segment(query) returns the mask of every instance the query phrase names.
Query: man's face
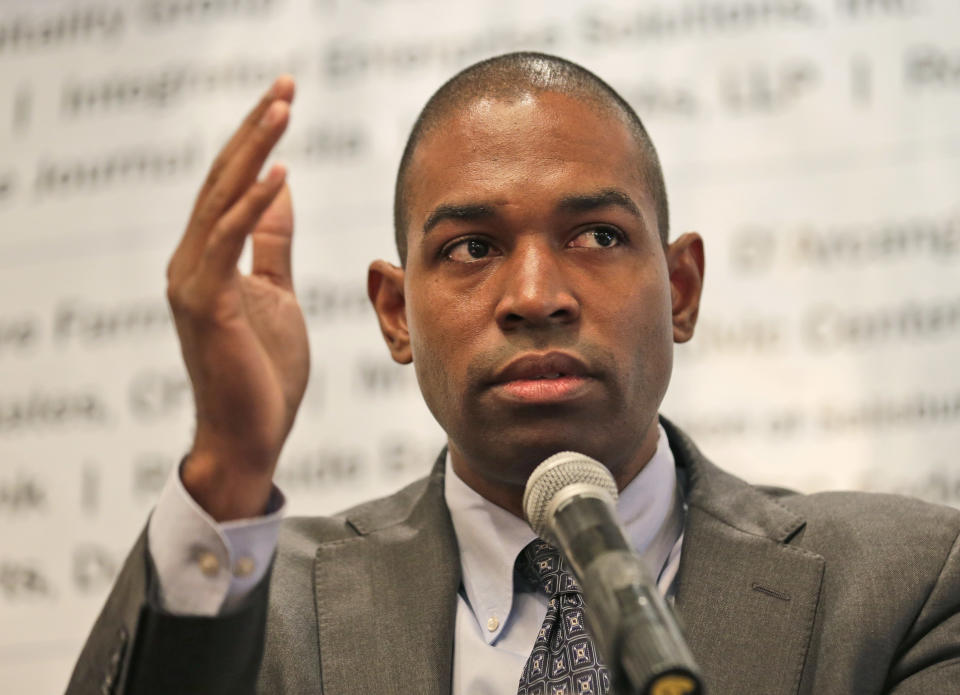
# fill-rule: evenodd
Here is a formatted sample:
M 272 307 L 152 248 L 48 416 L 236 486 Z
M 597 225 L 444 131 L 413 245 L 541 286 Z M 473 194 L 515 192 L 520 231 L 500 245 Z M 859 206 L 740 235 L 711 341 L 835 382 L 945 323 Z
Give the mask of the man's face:
M 614 115 L 557 93 L 543 93 L 514 102 L 482 100 L 450 119 L 420 142 L 408 173 L 408 253 L 403 283 L 406 327 L 417 376 L 426 403 L 447 434 L 455 467 L 462 478 L 521 488 L 533 467 L 550 454 L 569 448 L 593 456 L 616 472 L 649 458 L 656 444 L 656 413 L 670 378 L 674 332 L 670 270 L 658 233 L 655 207 L 639 165 L 642 155 L 628 128 Z

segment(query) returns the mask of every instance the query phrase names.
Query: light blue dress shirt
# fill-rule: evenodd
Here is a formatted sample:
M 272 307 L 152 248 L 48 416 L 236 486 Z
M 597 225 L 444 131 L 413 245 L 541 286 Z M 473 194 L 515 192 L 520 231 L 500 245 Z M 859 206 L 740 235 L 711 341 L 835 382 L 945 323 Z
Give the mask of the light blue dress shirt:
M 536 536 L 526 522 L 485 499 L 462 481 L 453 471 L 448 456 L 444 492 L 459 546 L 463 588 L 459 595 L 455 627 L 453 686 L 453 695 L 500 695 L 516 692 L 522 670 L 546 614 L 548 598 L 542 592 L 514 591 L 514 566 L 517 555 Z M 618 516 L 630 542 L 644 560 L 662 595 L 671 598 L 679 562 L 684 510 L 676 475 L 675 462 L 664 431 L 660 428 L 657 451 L 651 460 L 620 494 L 617 506 Z
M 540 592 L 514 591 L 513 570 L 517 554 L 536 536 L 525 522 L 479 495 L 455 474 L 447 456 L 444 494 L 458 541 L 463 582 L 458 601 L 454 638 L 453 695 L 474 695 L 516 693 L 520 675 L 546 613 L 547 597 Z M 231 611 L 242 603 L 270 567 L 284 508 L 283 495 L 275 489 L 267 516 L 218 524 L 188 495 L 176 471 L 165 486 L 148 526 L 149 549 L 157 571 L 161 604 L 169 612 L 187 615 L 215 615 Z M 621 492 L 616 511 L 631 543 L 643 558 L 663 595 L 672 599 L 682 540 L 684 509 L 673 456 L 661 427 L 656 453 L 633 481 Z

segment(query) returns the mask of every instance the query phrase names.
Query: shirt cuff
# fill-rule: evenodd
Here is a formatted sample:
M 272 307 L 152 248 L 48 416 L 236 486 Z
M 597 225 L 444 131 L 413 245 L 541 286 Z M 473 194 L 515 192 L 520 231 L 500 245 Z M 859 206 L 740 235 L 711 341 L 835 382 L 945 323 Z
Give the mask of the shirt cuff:
M 269 570 L 285 508 L 285 500 L 281 491 L 274 485 L 264 516 L 218 523 L 192 498 L 183 485 L 177 466 L 169 477 L 148 523 L 148 549 L 157 574 L 160 607 L 168 612 L 181 615 L 210 616 L 222 615 L 238 609 Z

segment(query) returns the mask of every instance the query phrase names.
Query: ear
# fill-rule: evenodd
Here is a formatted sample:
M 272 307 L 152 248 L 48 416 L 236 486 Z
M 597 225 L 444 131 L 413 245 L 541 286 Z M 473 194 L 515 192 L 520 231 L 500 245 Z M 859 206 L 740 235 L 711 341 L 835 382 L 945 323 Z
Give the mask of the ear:
M 699 234 L 693 233 L 686 233 L 671 243 L 666 252 L 671 288 L 674 343 L 685 343 L 692 338 L 697 319 L 705 269 L 703 242 Z
M 413 362 L 405 311 L 404 278 L 404 269 L 382 260 L 377 260 L 370 264 L 368 272 L 367 287 L 368 295 L 378 318 L 382 333 L 393 358 L 397 363 L 406 364 Z

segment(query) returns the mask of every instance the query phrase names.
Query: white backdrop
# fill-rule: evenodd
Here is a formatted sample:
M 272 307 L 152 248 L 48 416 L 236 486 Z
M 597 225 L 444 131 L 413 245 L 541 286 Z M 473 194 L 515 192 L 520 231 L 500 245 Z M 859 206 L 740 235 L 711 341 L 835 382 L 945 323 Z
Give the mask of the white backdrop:
M 295 513 L 328 512 L 395 487 L 427 470 L 443 439 L 420 400 L 412 372 L 389 362 L 364 294 L 366 264 L 376 256 L 392 258 L 391 185 L 406 133 L 422 103 L 453 71 L 488 55 L 519 48 L 558 52 L 598 72 L 638 108 L 659 148 L 671 197 L 674 233 L 698 229 L 707 241 L 707 277 L 701 327 L 693 343 L 678 350 L 674 379 L 663 410 L 691 432 L 716 461 L 751 480 L 811 490 L 838 487 L 904 492 L 959 505 L 960 333 L 960 6 L 949 0 L 711 0 L 591 3 L 411 0 L 167 0 L 0 2 L 0 688 L 5 693 L 59 692 L 122 557 L 143 523 L 159 487 L 191 439 L 191 400 L 164 302 L 164 269 L 208 162 L 241 115 L 278 72 L 293 72 L 299 81 L 292 122 L 278 156 L 290 166 L 297 220 L 296 271 L 314 353 L 313 381 L 278 474 Z

